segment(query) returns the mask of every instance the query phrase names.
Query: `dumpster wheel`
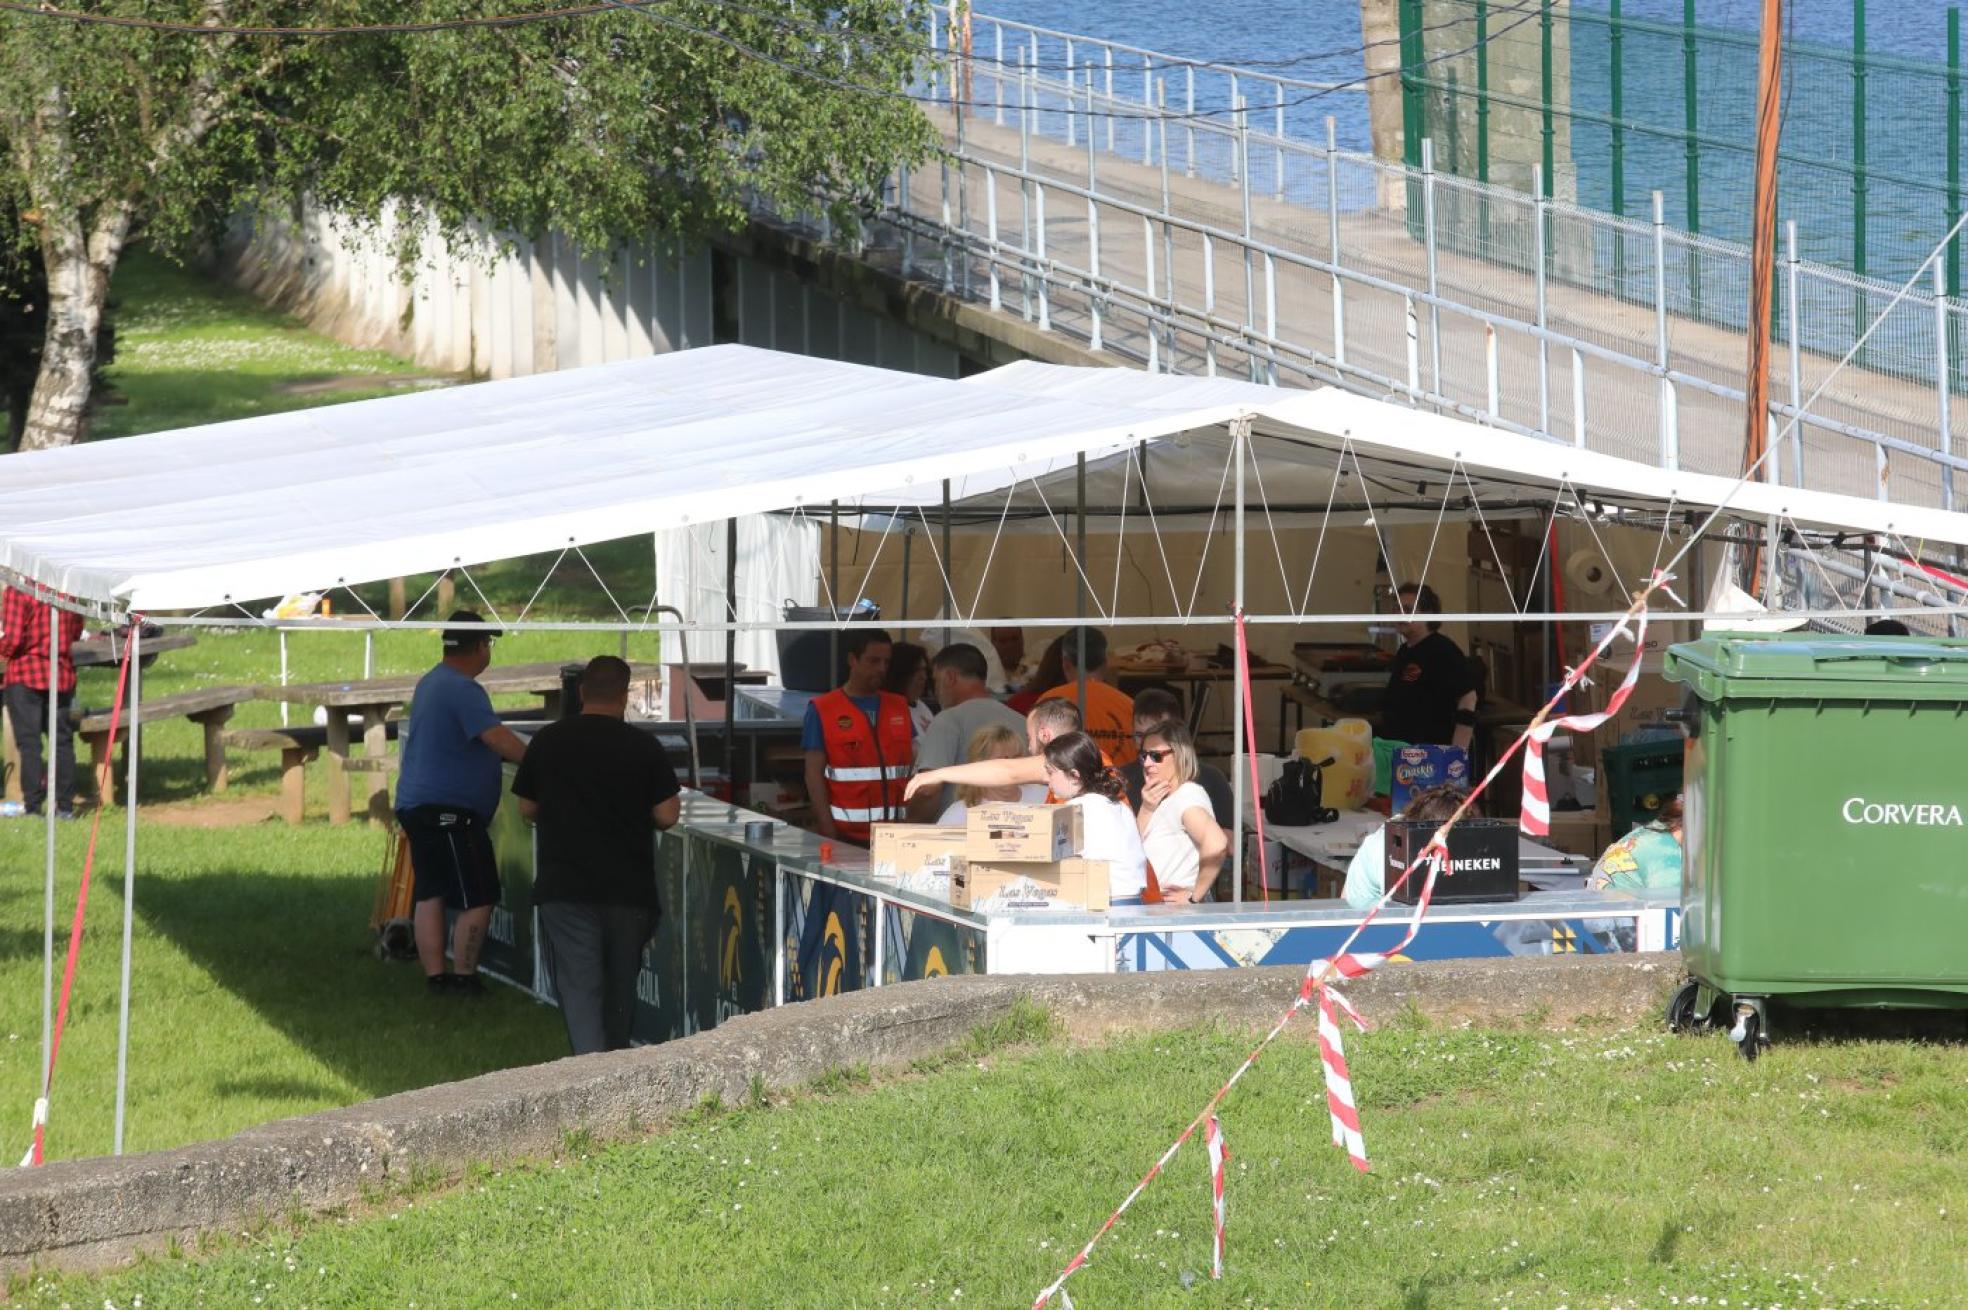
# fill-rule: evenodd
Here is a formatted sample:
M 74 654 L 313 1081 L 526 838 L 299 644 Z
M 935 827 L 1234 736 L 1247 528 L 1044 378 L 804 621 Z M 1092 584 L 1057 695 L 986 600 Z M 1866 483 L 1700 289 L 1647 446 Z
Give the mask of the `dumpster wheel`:
M 1735 1023 L 1728 1036 L 1735 1042 L 1739 1053 L 1747 1060 L 1754 1061 L 1770 1043 L 1760 1001 L 1754 1001 L 1738 998 L 1735 1004 Z
M 1688 978 L 1678 987 L 1666 1006 L 1665 1019 L 1669 1031 L 1675 1033 L 1701 1034 L 1710 1030 L 1714 1021 L 1714 1013 L 1719 998 L 1696 978 Z

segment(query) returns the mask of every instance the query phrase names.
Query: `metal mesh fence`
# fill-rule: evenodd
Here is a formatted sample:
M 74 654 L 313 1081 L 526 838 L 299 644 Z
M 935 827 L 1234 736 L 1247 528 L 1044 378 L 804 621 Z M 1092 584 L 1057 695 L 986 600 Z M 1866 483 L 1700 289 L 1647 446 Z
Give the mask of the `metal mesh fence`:
M 1544 167 L 1549 194 L 1597 210 L 1646 219 L 1653 190 L 1663 191 L 1673 226 L 1730 241 L 1746 241 L 1753 167 L 1753 117 L 1758 55 L 1755 32 L 1703 25 L 1691 0 L 1679 24 L 1625 14 L 1618 0 L 1402 0 L 1404 121 L 1408 128 L 1408 164 L 1419 165 L 1416 141 L 1433 139 L 1439 168 L 1528 190 L 1532 165 Z M 1798 224 L 1802 258 L 1893 281 L 1910 275 L 1961 211 L 1961 74 L 1957 15 L 1949 10 L 1946 61 L 1870 52 L 1865 45 L 1866 0 L 1836 0 L 1850 9 L 1854 43 L 1847 48 L 1787 39 L 1779 214 Z M 1948 291 L 1960 292 L 1958 242 L 1948 257 Z

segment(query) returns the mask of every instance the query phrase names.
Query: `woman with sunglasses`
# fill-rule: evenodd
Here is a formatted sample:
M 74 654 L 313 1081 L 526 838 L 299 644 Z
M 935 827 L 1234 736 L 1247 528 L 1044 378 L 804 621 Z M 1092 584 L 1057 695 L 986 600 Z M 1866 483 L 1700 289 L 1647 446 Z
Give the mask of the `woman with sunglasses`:
M 1141 804 L 1135 817 L 1144 850 L 1164 902 L 1193 903 L 1208 901 L 1229 846 L 1228 838 L 1217 822 L 1210 797 L 1198 781 L 1199 768 L 1193 738 L 1186 724 L 1176 719 L 1157 724 L 1142 735 L 1140 755 L 1145 770 Z

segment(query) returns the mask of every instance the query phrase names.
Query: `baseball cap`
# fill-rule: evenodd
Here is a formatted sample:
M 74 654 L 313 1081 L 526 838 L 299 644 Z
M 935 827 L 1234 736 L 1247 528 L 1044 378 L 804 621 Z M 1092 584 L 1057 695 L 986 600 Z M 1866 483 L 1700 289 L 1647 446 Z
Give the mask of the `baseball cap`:
M 482 640 L 488 642 L 503 635 L 501 630 L 477 630 L 446 627 L 442 634 L 442 647 L 447 652 L 461 651 L 471 648 Z M 452 613 L 446 621 L 450 624 L 477 624 L 485 622 L 478 613 L 467 610 L 459 610 Z

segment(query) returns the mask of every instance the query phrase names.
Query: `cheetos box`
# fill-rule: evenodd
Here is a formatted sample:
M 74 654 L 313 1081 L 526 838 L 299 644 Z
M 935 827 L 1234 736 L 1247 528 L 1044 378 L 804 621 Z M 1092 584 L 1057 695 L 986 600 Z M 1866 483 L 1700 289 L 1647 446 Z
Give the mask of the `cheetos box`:
M 972 862 L 1053 862 L 1081 855 L 1084 842 L 1081 809 L 1075 805 L 1032 805 L 1012 803 L 993 803 L 971 807 L 967 812 L 965 854 Z
M 923 872 L 948 873 L 952 860 L 964 856 L 967 838 L 966 829 L 953 826 L 884 823 L 872 825 L 870 855 L 871 874 L 878 878 L 898 878 Z
M 1109 907 L 1109 862 L 1074 858 L 1051 862 L 987 863 L 958 858 L 951 867 L 951 903 L 957 909 L 971 909 L 1004 893 L 1004 905 L 1081 908 L 1102 912 Z

